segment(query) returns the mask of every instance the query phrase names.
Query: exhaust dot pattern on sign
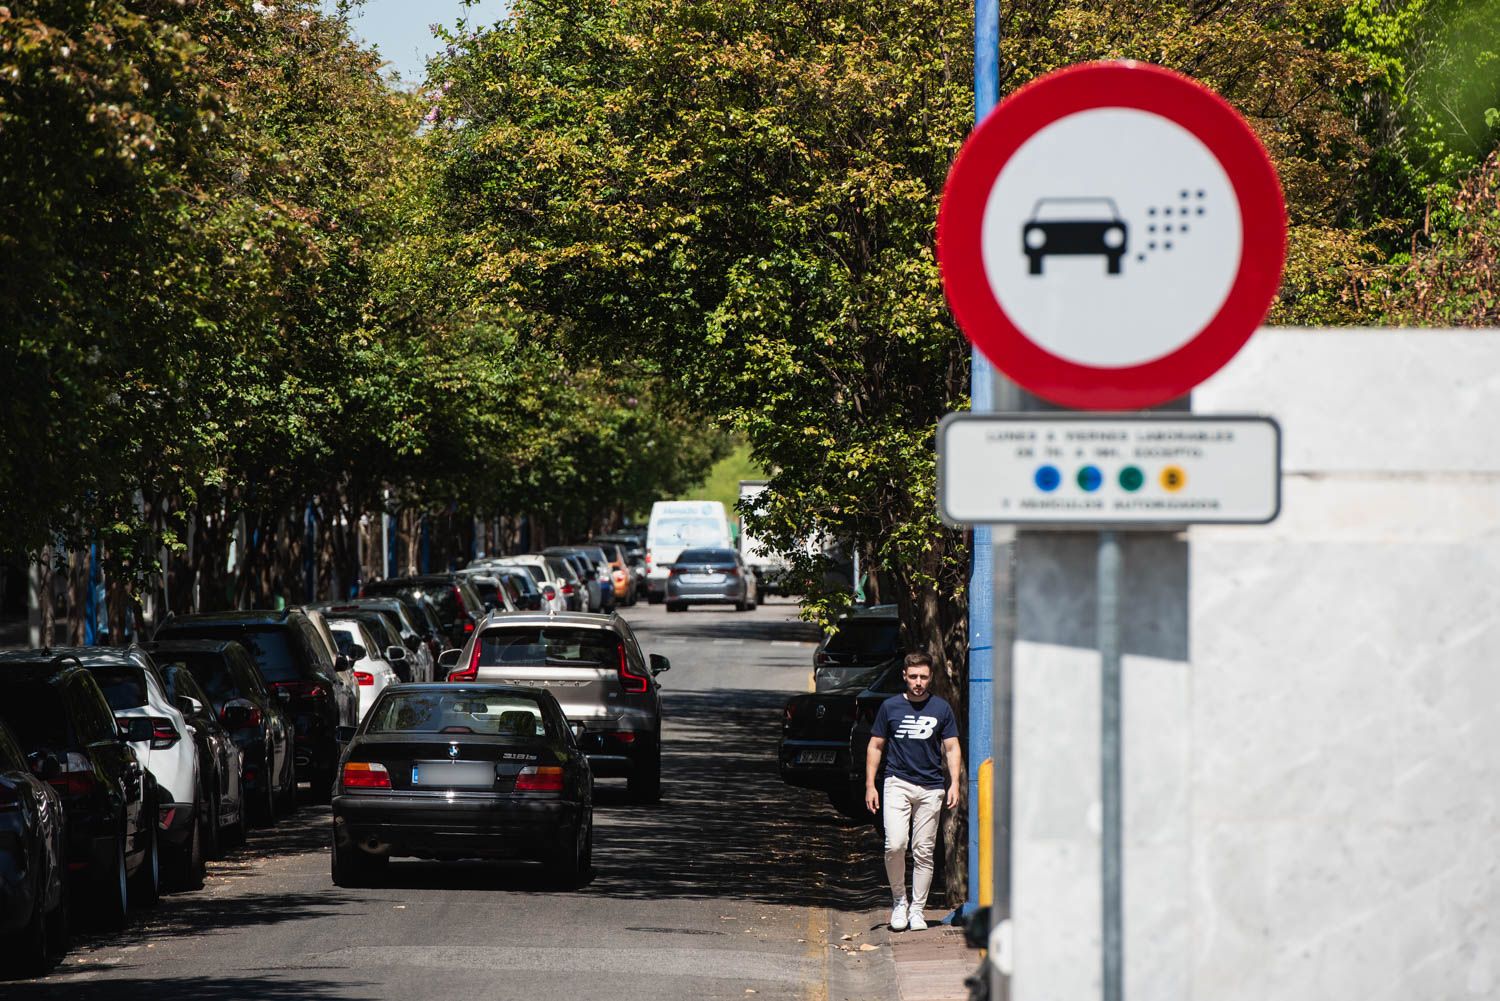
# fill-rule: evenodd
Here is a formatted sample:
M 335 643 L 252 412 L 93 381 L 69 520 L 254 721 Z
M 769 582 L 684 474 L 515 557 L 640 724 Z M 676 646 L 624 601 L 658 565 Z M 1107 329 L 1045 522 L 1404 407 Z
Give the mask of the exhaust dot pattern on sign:
M 1181 188 L 1178 203 L 1174 205 L 1170 203 L 1148 207 L 1147 214 L 1151 221 L 1147 225 L 1147 234 L 1178 235 L 1189 233 L 1189 224 L 1183 220 L 1190 216 L 1205 216 L 1206 190 L 1191 191 Z M 1145 251 L 1136 252 L 1137 263 L 1144 263 L 1151 253 L 1171 251 L 1175 246 L 1172 240 L 1149 240 Z M 1172 218 L 1171 222 L 1156 222 Z

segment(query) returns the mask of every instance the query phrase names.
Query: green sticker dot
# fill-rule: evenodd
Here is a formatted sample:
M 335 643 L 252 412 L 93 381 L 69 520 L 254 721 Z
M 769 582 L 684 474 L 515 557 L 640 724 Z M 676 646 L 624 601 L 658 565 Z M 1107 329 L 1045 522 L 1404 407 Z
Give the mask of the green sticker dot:
M 1125 490 L 1129 492 L 1137 491 L 1143 486 L 1145 478 L 1141 469 L 1135 466 L 1126 466 L 1120 472 L 1118 477 L 1120 486 Z

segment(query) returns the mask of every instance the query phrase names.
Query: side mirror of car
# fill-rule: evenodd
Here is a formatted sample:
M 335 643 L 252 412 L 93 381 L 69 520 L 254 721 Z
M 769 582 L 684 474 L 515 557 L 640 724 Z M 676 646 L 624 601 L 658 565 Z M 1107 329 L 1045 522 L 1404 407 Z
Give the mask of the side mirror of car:
M 346 744 L 353 740 L 357 728 L 352 726 L 337 726 L 335 729 L 335 738 L 338 743 L 342 744 Z
M 668 658 L 659 654 L 650 654 L 649 659 L 650 671 L 653 676 L 669 671 L 671 666 Z
M 181 695 L 175 699 L 175 706 L 186 716 L 196 716 L 202 713 L 204 708 L 201 702 L 191 696 Z
M 366 658 L 368 652 L 364 646 L 359 644 L 352 644 L 347 648 L 346 657 L 350 663 Z
M 405 647 L 393 645 L 387 648 L 385 652 L 386 659 L 393 664 L 407 660 L 407 651 Z
M 458 666 L 462 651 L 456 648 L 447 650 L 441 653 L 438 659 L 439 666 L 443 668 L 452 668 Z
M 335 658 L 333 667 L 336 674 L 348 671 L 352 668 L 352 662 L 347 654 L 341 653 Z

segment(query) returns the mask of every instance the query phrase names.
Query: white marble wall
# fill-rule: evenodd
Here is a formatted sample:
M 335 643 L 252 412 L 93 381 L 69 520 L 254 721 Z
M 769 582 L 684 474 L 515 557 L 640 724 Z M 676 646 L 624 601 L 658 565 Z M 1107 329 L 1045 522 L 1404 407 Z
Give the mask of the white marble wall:
M 1262 331 L 1230 366 L 1194 394 L 1194 411 L 1271 413 L 1283 422 L 1285 453 L 1283 516 L 1271 527 L 1194 529 L 1186 539 L 1132 538 L 1125 548 L 1128 630 L 1125 640 L 1127 997 L 1192 1001 L 1500 998 L 1500 587 L 1500 336 L 1476 332 L 1312 331 Z M 1020 1001 L 1098 998 L 1098 681 L 1093 636 L 1093 548 L 1089 537 L 1031 533 L 1019 544 L 1014 996 Z

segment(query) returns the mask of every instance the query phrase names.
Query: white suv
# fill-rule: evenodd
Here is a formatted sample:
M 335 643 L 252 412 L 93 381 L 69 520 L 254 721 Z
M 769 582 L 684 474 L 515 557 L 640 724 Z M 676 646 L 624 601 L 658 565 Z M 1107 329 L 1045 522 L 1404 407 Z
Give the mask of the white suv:
M 166 685 L 150 655 L 138 648 L 81 647 L 51 651 L 76 658 L 94 677 L 141 762 L 156 780 L 158 791 L 158 831 L 164 850 L 167 882 L 180 888 L 201 885 L 204 868 L 203 822 L 205 798 L 199 776 L 198 750 L 183 714 L 166 695 Z

